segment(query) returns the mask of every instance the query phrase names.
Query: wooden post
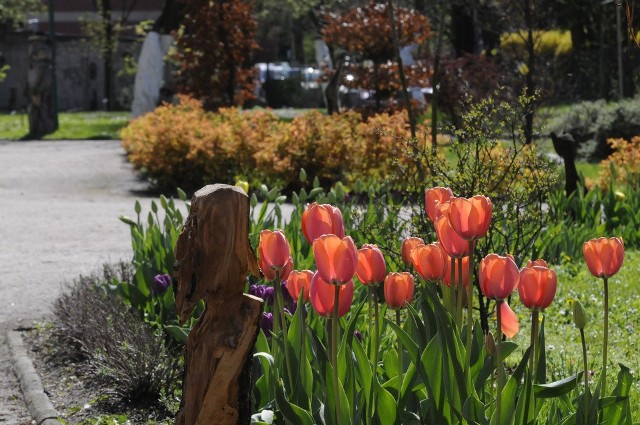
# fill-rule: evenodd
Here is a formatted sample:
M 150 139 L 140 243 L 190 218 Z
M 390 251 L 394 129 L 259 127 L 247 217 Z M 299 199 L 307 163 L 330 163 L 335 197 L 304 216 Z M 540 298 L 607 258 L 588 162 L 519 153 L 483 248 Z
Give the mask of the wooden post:
M 190 211 L 176 246 L 176 278 L 177 282 L 176 309 L 182 324 L 188 318 L 200 300 L 204 300 L 207 308 L 189 334 L 186 346 L 185 375 L 182 408 L 176 420 L 178 425 L 233 425 L 250 422 L 250 370 L 253 347 L 259 330 L 259 320 L 262 310 L 262 300 L 244 293 L 247 271 L 258 274 L 258 264 L 249 243 L 249 199 L 242 189 L 232 186 L 218 184 L 207 186 L 196 192 L 192 199 Z

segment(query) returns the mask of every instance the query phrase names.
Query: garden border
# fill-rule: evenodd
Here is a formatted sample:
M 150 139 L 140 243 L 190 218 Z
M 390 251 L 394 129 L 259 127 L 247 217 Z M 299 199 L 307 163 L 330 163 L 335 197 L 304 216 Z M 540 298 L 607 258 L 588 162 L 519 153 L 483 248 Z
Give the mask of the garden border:
M 11 354 L 13 365 L 13 370 L 19 382 L 20 388 L 29 413 L 35 421 L 37 425 L 62 425 L 58 419 L 59 415 L 44 390 L 41 379 L 34 367 L 31 359 L 26 351 L 22 337 L 19 331 L 11 330 L 7 330 L 7 339 Z

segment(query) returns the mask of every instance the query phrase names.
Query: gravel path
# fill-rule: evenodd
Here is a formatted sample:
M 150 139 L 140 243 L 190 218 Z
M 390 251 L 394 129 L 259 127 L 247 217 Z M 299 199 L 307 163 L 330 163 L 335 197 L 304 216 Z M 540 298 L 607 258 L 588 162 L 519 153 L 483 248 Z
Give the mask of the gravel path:
M 101 267 L 104 262 L 130 258 L 131 252 L 128 227 L 117 219 L 121 214 L 133 216 L 134 201 L 144 196 L 145 184 L 136 179 L 118 141 L 41 141 L 37 142 L 0 142 L 0 329 L 2 338 L 6 327 L 28 326 L 48 313 L 64 282 L 70 281 L 82 273 L 89 273 Z M 0 423 L 12 425 L 25 425 L 26 412 L 16 396 L 16 385 L 7 361 L 7 349 L 2 339 L 0 348 Z M 151 199 L 146 199 L 142 203 L 147 209 Z

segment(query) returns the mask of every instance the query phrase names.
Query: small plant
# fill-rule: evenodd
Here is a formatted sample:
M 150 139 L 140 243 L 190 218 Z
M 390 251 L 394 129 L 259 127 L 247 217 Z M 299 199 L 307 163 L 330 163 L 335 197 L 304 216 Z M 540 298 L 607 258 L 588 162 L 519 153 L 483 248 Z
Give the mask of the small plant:
M 121 264 L 115 267 L 105 266 L 102 275 L 82 276 L 60 295 L 54 306 L 54 317 L 51 346 L 57 359 L 70 359 L 84 362 L 90 375 L 106 392 L 124 400 L 158 404 L 162 394 L 172 394 L 178 389 L 181 360 L 172 345 L 167 343 L 164 335 L 150 327 L 133 311 L 107 290 L 106 286 L 114 278 L 122 280 L 131 276 L 130 267 Z

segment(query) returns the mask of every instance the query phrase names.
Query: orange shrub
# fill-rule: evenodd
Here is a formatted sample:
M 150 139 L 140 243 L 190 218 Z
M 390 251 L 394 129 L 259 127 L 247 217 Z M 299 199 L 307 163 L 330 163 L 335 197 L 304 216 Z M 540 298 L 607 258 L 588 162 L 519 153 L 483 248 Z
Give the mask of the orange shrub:
M 614 152 L 606 159 L 600 162 L 600 172 L 598 178 L 597 185 L 604 190 L 608 190 L 612 181 L 616 184 L 629 186 L 631 188 L 636 189 L 640 189 L 640 136 L 634 136 L 630 142 L 621 138 L 606 140 Z
M 264 110 L 247 112 L 236 108 L 222 108 L 216 113 L 206 112 L 198 101 L 182 96 L 178 105 L 164 104 L 153 112 L 133 120 L 121 133 L 123 144 L 134 167 L 145 175 L 158 187 L 171 189 L 178 187 L 193 189 L 212 182 L 234 183 L 238 179 L 295 189 L 298 184 L 299 169 L 304 168 L 309 176 L 318 177 L 324 186 L 340 181 L 354 181 L 357 177 L 374 178 L 388 178 L 393 174 L 397 161 L 406 166 L 409 160 L 406 145 L 409 135 L 406 113 L 374 115 L 364 122 L 358 113 L 351 111 L 341 114 L 328 116 L 316 111 L 305 112 L 289 122 L 281 121 L 272 111 Z

